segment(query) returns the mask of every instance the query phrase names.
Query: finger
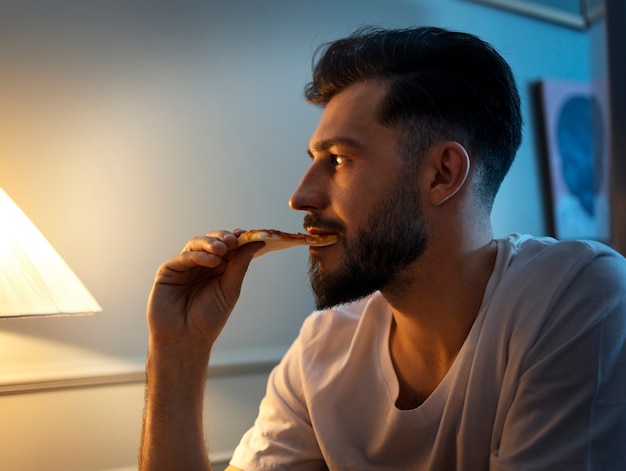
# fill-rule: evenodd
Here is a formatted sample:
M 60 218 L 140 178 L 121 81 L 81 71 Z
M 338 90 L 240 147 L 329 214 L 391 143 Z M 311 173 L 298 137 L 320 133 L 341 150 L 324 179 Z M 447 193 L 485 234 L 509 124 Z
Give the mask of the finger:
M 261 242 L 256 242 L 254 243 L 246 244 L 235 251 L 230 258 L 228 264 L 228 270 L 223 274 L 224 286 L 231 286 L 235 287 L 236 295 L 237 297 L 240 290 L 251 261 L 257 251 L 261 249 L 265 244 Z
M 225 262 L 224 258 L 221 255 L 204 251 L 191 250 L 183 252 L 174 257 L 167 262 L 166 262 L 165 266 L 174 270 L 181 271 L 196 267 L 214 268 Z
M 209 233 L 205 236 L 195 237 L 190 240 L 179 254 L 163 264 L 160 271 L 161 274 L 165 274 L 170 270 L 177 272 L 182 272 L 196 267 L 215 268 L 222 264 L 230 261 L 237 250 L 237 238 L 233 233 L 226 231 L 214 231 Z M 246 247 L 244 254 L 251 253 L 252 255 L 263 246 L 263 243 L 253 243 Z
M 202 251 L 220 256 L 224 256 L 229 250 L 234 250 L 237 246 L 237 238 L 231 233 L 223 231 L 218 233 L 216 232 L 210 233 L 205 236 L 192 238 L 183 249 L 181 253 L 192 251 Z
M 239 234 L 234 234 L 234 230 L 233 232 L 222 230 L 217 231 L 212 231 L 206 234 L 207 237 L 211 237 L 222 241 L 226 244 L 231 248 L 235 248 L 236 246 L 237 238 Z
M 238 248 L 233 254 L 243 253 L 246 258 L 250 253 L 252 257 L 261 249 L 267 244 L 263 241 L 253 241 L 255 242 L 250 242 L 238 247 Z
M 161 265 L 157 271 L 155 278 L 155 283 L 176 284 L 188 283 L 194 278 L 200 276 L 202 272 L 198 272 L 194 274 L 194 270 L 200 269 L 204 270 L 208 270 L 205 275 L 215 271 L 214 276 L 219 275 L 223 270 L 224 261 L 219 257 L 205 252 L 184 252 L 172 258 Z

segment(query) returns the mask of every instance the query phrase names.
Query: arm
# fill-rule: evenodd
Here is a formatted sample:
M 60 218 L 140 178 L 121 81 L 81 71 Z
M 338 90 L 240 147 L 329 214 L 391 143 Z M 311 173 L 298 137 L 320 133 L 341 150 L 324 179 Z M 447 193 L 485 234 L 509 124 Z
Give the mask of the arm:
M 188 470 L 211 470 L 204 438 L 202 415 L 206 372 L 212 346 L 223 328 L 238 299 L 245 274 L 253 255 L 263 244 L 255 243 L 237 249 L 236 235 L 222 231 L 192 239 L 181 253 L 169 260 L 159 268 L 149 299 L 147 313 L 150 336 L 147 363 L 147 381 L 143 431 L 140 453 L 140 470 L 147 471 L 183 469 Z
M 589 264 L 559 297 L 528 354 L 518 382 L 515 398 L 508 412 L 497 456 L 492 456 L 491 470 L 548 469 L 586 470 L 623 469 L 626 464 L 626 452 L 623 445 L 626 434 L 626 381 L 623 374 L 626 362 L 626 266 L 623 261 L 599 256 Z

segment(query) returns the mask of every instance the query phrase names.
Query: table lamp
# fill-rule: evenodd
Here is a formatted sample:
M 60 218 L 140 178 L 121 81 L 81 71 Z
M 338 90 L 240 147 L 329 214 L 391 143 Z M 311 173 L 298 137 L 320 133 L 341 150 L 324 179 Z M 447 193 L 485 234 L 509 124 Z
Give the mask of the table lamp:
M 101 311 L 101 307 L 71 269 L 36 227 L 4 191 L 0 187 L 0 318 L 21 318 L 39 316 L 59 316 L 89 314 Z

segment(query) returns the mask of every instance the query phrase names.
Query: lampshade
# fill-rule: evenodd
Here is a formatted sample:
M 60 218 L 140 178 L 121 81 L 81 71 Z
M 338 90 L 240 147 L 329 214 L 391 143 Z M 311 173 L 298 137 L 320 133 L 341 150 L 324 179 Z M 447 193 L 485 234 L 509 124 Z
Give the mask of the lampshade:
M 0 187 L 0 318 L 13 317 L 52 316 L 86 314 L 101 311 L 101 307 L 70 268 L 36 227 L 4 191 Z

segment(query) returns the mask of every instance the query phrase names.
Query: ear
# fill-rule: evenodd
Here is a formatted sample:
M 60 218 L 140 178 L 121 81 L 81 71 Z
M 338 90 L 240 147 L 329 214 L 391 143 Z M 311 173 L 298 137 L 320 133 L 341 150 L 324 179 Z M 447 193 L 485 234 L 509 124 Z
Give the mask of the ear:
M 441 205 L 452 197 L 462 188 L 468 177 L 470 168 L 470 159 L 468 153 L 462 145 L 453 141 L 449 141 L 434 145 L 429 152 L 429 159 L 431 167 L 430 179 L 429 196 L 430 203 L 435 206 Z

